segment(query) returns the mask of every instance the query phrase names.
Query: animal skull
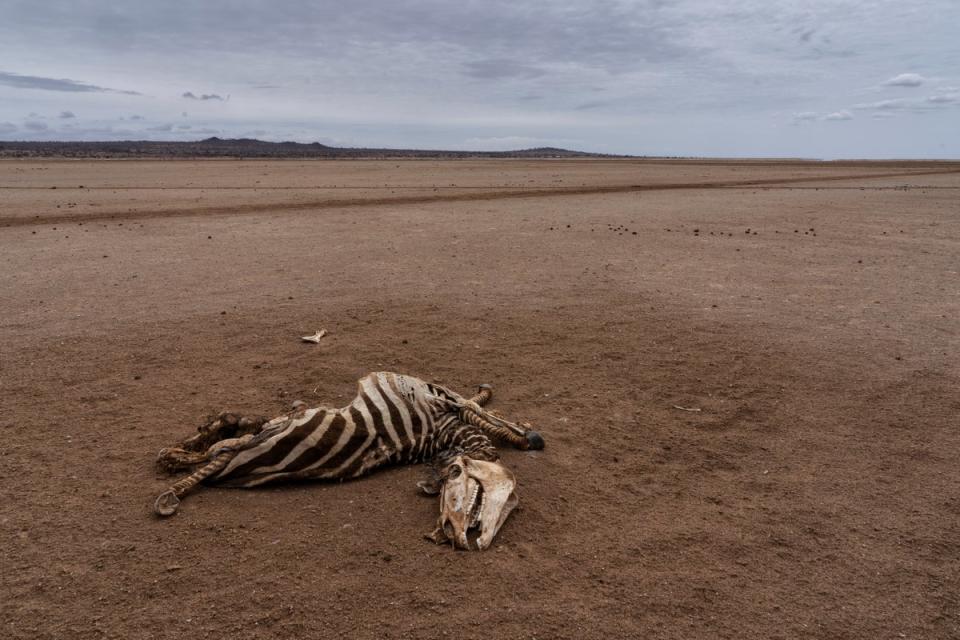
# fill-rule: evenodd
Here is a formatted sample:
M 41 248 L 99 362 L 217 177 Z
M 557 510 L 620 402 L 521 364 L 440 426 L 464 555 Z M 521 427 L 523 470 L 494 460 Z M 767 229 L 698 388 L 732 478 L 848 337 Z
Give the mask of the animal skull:
M 516 484 L 513 474 L 501 463 L 477 460 L 464 456 L 458 456 L 443 470 L 440 494 L 440 515 L 437 528 L 428 538 L 437 543 L 451 542 L 455 548 L 471 549 L 471 534 L 476 534 L 474 543 L 477 550 L 482 550 L 488 547 L 511 512 L 519 502 L 514 490 Z

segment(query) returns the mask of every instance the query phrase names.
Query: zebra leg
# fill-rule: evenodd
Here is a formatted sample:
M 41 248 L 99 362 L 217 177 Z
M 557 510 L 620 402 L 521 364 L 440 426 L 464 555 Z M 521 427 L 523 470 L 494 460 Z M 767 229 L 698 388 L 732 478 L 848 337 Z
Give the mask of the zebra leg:
M 482 406 L 488 403 L 492 397 L 493 393 L 493 387 L 489 384 L 481 384 L 479 386 L 477 394 L 470 398 L 470 401 L 475 403 L 480 406 Z
M 239 417 L 232 413 L 224 411 L 219 413 L 216 417 L 211 416 L 204 424 L 197 428 L 197 433 L 185 439 L 179 443 L 179 447 L 186 451 L 205 452 L 209 446 L 219 440 L 232 436 L 239 421 Z
M 491 438 L 508 442 L 515 447 L 522 450 L 540 450 L 544 448 L 545 442 L 539 433 L 531 429 L 529 423 L 515 423 L 505 420 L 491 411 L 481 408 L 479 404 L 474 402 L 468 402 L 463 405 L 460 411 L 460 417 L 463 421 L 478 427 Z
M 187 440 L 192 448 L 197 447 L 208 440 L 216 439 L 203 451 L 189 451 L 181 447 L 162 449 L 157 463 L 163 468 L 173 471 L 196 466 L 203 463 L 208 463 L 173 485 L 156 499 L 154 506 L 155 514 L 164 517 L 172 515 L 178 510 L 181 498 L 206 479 L 220 472 L 252 439 L 266 428 L 277 425 L 289 420 L 291 416 L 281 416 L 272 420 L 262 417 L 241 417 L 228 413 L 221 413 L 219 417 L 199 428 L 200 433 Z M 293 404 L 291 415 L 301 415 L 307 406 L 300 400 Z
M 532 430 L 528 422 L 514 423 L 507 421 L 491 410 L 485 410 L 475 411 L 471 410 L 463 412 L 474 417 L 460 416 L 466 421 L 483 429 L 488 435 L 508 442 L 521 449 L 540 450 L 544 448 L 545 442 L 538 432 Z M 481 384 L 477 393 L 469 400 L 480 408 L 492 399 L 493 387 L 488 384 Z
M 267 418 L 260 416 L 240 416 L 231 412 L 221 412 L 217 417 L 210 420 L 205 424 L 198 428 L 198 433 L 182 442 L 182 448 L 192 451 L 206 451 L 210 446 L 219 441 L 244 435 L 248 433 L 257 433 L 263 424 L 267 422 Z
M 178 510 L 181 498 L 191 491 L 204 480 L 222 470 L 239 452 L 244 444 L 253 438 L 255 434 L 247 434 L 241 437 L 225 440 L 211 448 L 207 455 L 210 462 L 190 475 L 174 483 L 169 490 L 160 495 L 155 501 L 154 510 L 158 516 L 165 517 L 172 515 Z
M 157 464 L 160 469 L 168 473 L 173 473 L 193 468 L 200 464 L 210 461 L 209 451 L 219 443 L 250 434 L 257 434 L 268 420 L 264 417 L 239 416 L 229 412 L 221 412 L 216 418 L 212 418 L 198 428 L 197 434 L 185 439 L 174 446 L 161 449 L 158 455 Z
M 191 451 L 180 447 L 168 447 L 160 450 L 158 456 L 156 463 L 159 468 L 166 473 L 171 474 L 192 468 L 209 460 L 206 452 Z

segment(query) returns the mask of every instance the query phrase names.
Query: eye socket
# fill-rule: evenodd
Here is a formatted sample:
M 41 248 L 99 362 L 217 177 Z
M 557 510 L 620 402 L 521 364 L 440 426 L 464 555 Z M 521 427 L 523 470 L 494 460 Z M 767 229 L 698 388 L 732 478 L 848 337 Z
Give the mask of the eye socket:
M 448 478 L 456 478 L 460 476 L 462 472 L 462 468 L 458 465 L 454 465 L 449 468 L 448 474 Z

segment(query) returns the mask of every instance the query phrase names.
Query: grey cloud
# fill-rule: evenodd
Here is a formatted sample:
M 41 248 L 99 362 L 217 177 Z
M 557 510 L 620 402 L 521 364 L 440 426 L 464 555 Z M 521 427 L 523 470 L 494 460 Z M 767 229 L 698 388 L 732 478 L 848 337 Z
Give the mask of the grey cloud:
M 924 84 L 925 80 L 921 75 L 913 73 L 903 73 L 889 79 L 881 83 L 883 86 L 904 87 L 918 87 Z
M 831 49 L 824 47 L 814 47 L 811 51 L 814 58 L 849 58 L 856 57 L 858 54 L 856 50 L 850 49 Z
M 822 119 L 826 121 L 843 121 L 855 119 L 854 118 L 853 114 L 846 110 L 842 110 L 830 113 L 825 115 Z
M 880 110 L 901 110 L 909 108 L 916 103 L 906 99 L 889 99 L 870 103 L 862 103 L 853 105 L 852 109 L 863 110 L 877 109 Z
M 831 26 L 825 23 L 817 25 L 806 25 L 792 27 L 788 30 L 797 38 L 796 47 L 791 49 L 792 54 L 802 59 L 811 59 L 816 60 L 832 58 L 839 59 L 857 57 L 858 51 L 850 46 L 839 46 L 834 44 L 833 38 L 824 32 Z M 781 11 L 773 11 L 771 16 L 782 20 L 786 17 Z M 808 22 L 813 19 L 809 15 L 801 14 L 803 21 Z M 750 19 L 747 14 L 740 17 L 744 22 L 749 23 Z
M 854 119 L 853 113 L 847 110 L 838 110 L 840 111 L 831 112 L 823 114 L 811 111 L 796 113 L 793 116 L 794 125 L 805 122 L 830 121 L 844 121 Z
M 159 125 L 147 128 L 146 131 L 159 132 L 170 132 L 174 129 L 172 124 L 162 124 L 164 125 Z
M 68 79 L 58 79 L 18 74 L 6 72 L 0 72 L 0 85 L 23 89 L 31 89 L 70 92 L 97 92 L 118 93 L 130 95 L 143 95 L 134 91 L 117 90 Z
M 24 128 L 30 131 L 39 132 L 45 131 L 48 129 L 48 125 L 44 122 L 33 120 L 28 120 L 23 123 Z
M 877 102 L 856 104 L 852 108 L 856 110 L 899 111 L 905 111 L 919 113 L 945 108 L 960 103 L 960 94 L 941 94 L 923 98 L 905 99 L 905 98 L 882 100 Z
M 223 97 L 217 94 L 205 94 L 197 95 L 190 91 L 182 93 L 183 98 L 194 100 L 206 101 L 210 100 L 223 101 L 224 99 Z
M 76 117 L 74 113 L 72 111 L 66 110 L 68 111 L 61 111 L 59 117 L 59 118 L 64 119 L 72 119 Z
M 814 121 L 819 118 L 819 114 L 815 112 L 810 112 L 806 112 L 794 113 L 793 118 L 794 122 L 803 122 Z
M 671 1 L 643 0 L 636 2 L 583 2 L 519 3 L 512 0 L 488 0 L 482 3 L 429 0 L 397 6 L 380 0 L 357 0 L 347 3 L 287 2 L 279 12 L 274 1 L 247 0 L 241 4 L 227 0 L 190 3 L 173 12 L 161 3 L 74 2 L 49 0 L 41 13 L 31 10 L 26 3 L 14 6 L 4 17 L 22 33 L 26 26 L 39 33 L 69 32 L 71 47 L 88 47 L 125 52 L 148 43 L 155 52 L 199 54 L 251 53 L 329 61 L 370 60 L 372 55 L 395 62 L 399 52 L 434 52 L 437 59 L 457 63 L 470 59 L 512 58 L 535 67 L 547 63 L 566 63 L 615 71 L 636 67 L 640 63 L 669 61 L 697 55 L 699 47 L 681 31 L 688 18 L 675 12 Z
M 58 140 L 88 140 L 92 139 L 101 140 L 128 140 L 142 134 L 138 131 L 127 129 L 119 129 L 108 125 L 87 127 L 76 127 L 69 124 L 57 130 L 48 130 L 36 135 L 37 139 Z
M 600 108 L 607 106 L 612 103 L 608 101 L 593 101 L 591 102 L 587 102 L 580 104 L 575 107 L 576 110 L 581 111 L 590 110 Z
M 145 118 L 140 115 L 134 114 L 129 117 L 129 120 L 136 121 L 144 120 Z
M 0 122 L 0 135 L 12 133 L 18 130 L 17 126 L 11 123 L 7 122 Z
M 531 79 L 546 75 L 546 70 L 509 60 L 501 59 L 489 59 L 479 61 L 463 63 L 465 75 L 482 79 L 503 79 L 508 78 Z

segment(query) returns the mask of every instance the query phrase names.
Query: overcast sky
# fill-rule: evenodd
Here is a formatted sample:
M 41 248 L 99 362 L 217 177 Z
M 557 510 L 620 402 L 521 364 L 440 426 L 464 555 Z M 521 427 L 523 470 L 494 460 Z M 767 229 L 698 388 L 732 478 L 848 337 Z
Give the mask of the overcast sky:
M 108 0 L 0 0 L 0 140 L 198 139 L 210 136 L 312 141 L 338 145 L 491 150 L 552 146 L 613 153 L 664 155 L 848 157 L 960 157 L 960 2 L 954 0 L 639 0 L 632 1 L 402 0 L 178 0 L 145 2 Z

